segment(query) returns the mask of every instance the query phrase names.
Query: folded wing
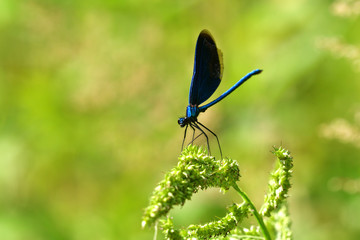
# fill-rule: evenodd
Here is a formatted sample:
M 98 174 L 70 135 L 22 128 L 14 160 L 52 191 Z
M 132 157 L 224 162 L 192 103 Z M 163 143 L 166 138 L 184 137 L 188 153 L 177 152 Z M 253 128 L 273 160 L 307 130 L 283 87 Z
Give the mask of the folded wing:
M 207 100 L 215 91 L 219 85 L 221 81 L 223 71 L 222 54 L 220 50 L 216 46 L 215 42 L 213 38 L 208 30 L 203 30 L 199 35 L 196 46 L 195 55 L 194 68 L 189 97 L 189 104 L 197 106 Z

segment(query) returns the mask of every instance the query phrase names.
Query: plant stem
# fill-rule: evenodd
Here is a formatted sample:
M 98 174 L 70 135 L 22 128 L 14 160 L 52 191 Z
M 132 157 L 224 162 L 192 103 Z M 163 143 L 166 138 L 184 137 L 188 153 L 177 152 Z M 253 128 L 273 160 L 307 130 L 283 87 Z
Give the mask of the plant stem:
M 253 213 L 258 222 L 266 240 L 271 240 L 270 234 L 269 233 L 263 221 L 263 219 L 260 215 L 251 201 L 246 194 L 246 193 L 241 190 L 240 189 L 237 184 L 234 184 L 233 187 L 241 196 L 244 200 L 246 202 L 250 205 L 250 207 L 253 211 Z
M 157 239 L 158 225 L 158 221 L 156 221 L 154 228 L 155 232 L 154 230 L 154 235 L 153 240 L 156 240 Z

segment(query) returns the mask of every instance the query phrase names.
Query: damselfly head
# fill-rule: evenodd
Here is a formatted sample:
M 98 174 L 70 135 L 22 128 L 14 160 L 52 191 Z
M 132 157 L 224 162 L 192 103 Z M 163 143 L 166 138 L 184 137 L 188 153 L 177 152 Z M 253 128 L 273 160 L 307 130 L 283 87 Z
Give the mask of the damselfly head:
M 186 124 L 185 118 L 183 117 L 178 119 L 178 124 L 181 126 L 179 127 L 184 127 Z

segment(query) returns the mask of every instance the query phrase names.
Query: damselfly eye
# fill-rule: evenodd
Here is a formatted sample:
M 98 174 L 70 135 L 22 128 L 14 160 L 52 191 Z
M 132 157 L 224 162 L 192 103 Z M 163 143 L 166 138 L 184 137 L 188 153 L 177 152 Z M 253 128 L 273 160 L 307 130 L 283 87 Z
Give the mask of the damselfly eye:
M 185 123 L 185 119 L 183 118 L 179 118 L 178 121 L 178 125 L 179 123 L 180 127 L 184 127 L 186 124 Z

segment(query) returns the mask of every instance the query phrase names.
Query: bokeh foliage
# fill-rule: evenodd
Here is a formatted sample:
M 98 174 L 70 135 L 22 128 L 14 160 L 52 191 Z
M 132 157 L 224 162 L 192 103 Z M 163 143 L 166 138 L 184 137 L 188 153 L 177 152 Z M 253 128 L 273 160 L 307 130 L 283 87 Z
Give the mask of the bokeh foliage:
M 360 213 L 360 129 L 360 31 L 360 4 L 358 0 L 314 1 L 297 0 L 293 1 L 160 1 L 115 1 L 111 0 L 73 1 L 37 0 L 27 1 L 1 0 L 0 6 L 0 239 L 150 239 L 153 232 L 140 230 L 141 216 L 153 188 L 165 172 L 177 163 L 183 132 L 176 123 L 178 117 L 185 113 L 192 70 L 195 44 L 198 33 L 205 27 L 210 30 L 224 54 L 224 71 L 223 82 L 214 96 L 218 96 L 249 71 L 256 68 L 265 69 L 262 74 L 251 80 L 227 98 L 200 116 L 200 121 L 216 132 L 220 138 L 224 154 L 239 160 L 239 165 L 248 180 L 239 183 L 249 195 L 262 201 L 268 173 L 272 163 L 271 146 L 283 144 L 294 155 L 294 184 L 290 194 L 290 208 L 295 239 L 360 239 L 360 225 L 357 220 Z M 177 213 L 178 224 L 200 223 L 224 214 L 223 205 L 238 199 L 230 192 L 224 196 L 215 191 L 207 191 Z M 203 138 L 198 144 L 204 144 Z

